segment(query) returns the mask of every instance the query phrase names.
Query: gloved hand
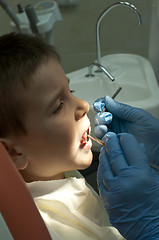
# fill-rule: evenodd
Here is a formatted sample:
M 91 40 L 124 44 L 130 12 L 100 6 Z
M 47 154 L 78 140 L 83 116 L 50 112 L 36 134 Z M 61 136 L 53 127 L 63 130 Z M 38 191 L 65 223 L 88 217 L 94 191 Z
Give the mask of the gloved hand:
M 159 177 L 153 169 L 149 166 L 147 158 L 145 154 L 133 135 L 127 134 L 126 133 L 117 135 L 111 132 L 106 134 L 105 147 L 102 148 L 99 158 L 100 162 L 98 169 L 98 186 L 100 194 L 104 202 L 104 205 L 109 217 L 111 224 L 118 229 L 121 234 L 128 240 L 153 240 L 159 239 Z
M 103 128 L 103 124 L 107 125 L 108 129 L 108 130 L 112 131 L 116 133 L 130 133 L 134 135 L 138 141 L 140 143 L 144 143 L 148 160 L 155 165 L 159 166 L 159 120 L 147 112 L 141 109 L 129 106 L 129 105 L 122 104 L 114 100 L 111 97 L 107 96 L 105 98 L 101 98 L 94 102 L 94 108 L 97 112 L 101 112 L 104 107 L 106 107 L 106 111 L 108 111 L 113 114 L 113 119 L 111 123 L 108 123 L 106 118 L 104 124 L 104 121 L 103 112 L 98 119 L 100 124 L 100 117 L 102 120 L 102 125 L 101 127 L 97 126 L 95 128 L 95 134 L 100 138 L 106 133 L 107 129 Z M 97 118 L 97 115 L 94 117 Z

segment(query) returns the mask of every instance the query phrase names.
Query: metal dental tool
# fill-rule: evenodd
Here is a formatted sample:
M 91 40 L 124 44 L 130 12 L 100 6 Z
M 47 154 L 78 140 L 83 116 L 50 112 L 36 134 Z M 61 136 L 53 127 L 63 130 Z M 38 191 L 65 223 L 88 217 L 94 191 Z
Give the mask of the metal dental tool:
M 16 15 L 8 4 L 5 0 L 0 0 L 0 4 L 4 9 L 15 24 L 18 31 L 19 32 L 21 32 L 20 26 L 21 22 L 20 21 Z
M 105 146 L 105 143 L 104 142 L 100 140 L 95 138 L 88 134 L 87 136 L 92 140 L 96 142 L 101 145 Z
M 100 140 L 95 138 L 88 134 L 87 136 L 92 140 L 103 146 L 105 146 L 105 143 L 104 142 Z M 149 164 L 152 168 L 159 169 L 159 166 L 157 166 L 154 164 L 150 162 L 149 163 Z
M 32 31 L 35 35 L 39 36 L 38 27 L 37 29 L 37 24 L 39 21 L 36 13 L 35 10 L 31 4 L 29 4 L 25 7 L 25 11 L 27 16 L 30 23 L 30 27 Z
M 122 87 L 119 87 L 116 91 L 112 96 L 112 99 L 116 99 L 115 98 L 119 93 L 122 89 Z M 96 120 L 98 125 L 99 125 L 99 123 L 98 119 L 102 113 L 106 110 L 105 106 L 102 111 L 101 113 L 100 111 L 100 113 Z
M 122 87 L 119 87 L 116 91 L 112 96 L 112 99 L 116 99 L 115 98 L 119 93 L 122 89 Z
M 105 146 L 105 143 L 104 142 L 100 140 L 95 138 L 88 134 L 87 136 L 94 141 L 103 146 Z M 122 89 L 122 87 L 119 87 L 116 91 L 112 96 L 113 99 L 117 96 Z M 96 120 L 99 126 L 100 126 L 99 123 L 98 119 L 101 114 L 105 111 L 105 109 L 104 107 L 102 111 Z

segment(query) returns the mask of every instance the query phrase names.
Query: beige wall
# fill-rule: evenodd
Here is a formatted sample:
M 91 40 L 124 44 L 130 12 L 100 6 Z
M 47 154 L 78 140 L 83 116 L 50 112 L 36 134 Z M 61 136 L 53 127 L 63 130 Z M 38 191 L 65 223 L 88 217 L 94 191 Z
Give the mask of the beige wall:
M 63 19 L 61 22 L 57 22 L 54 26 L 54 44 L 61 56 L 62 61 L 62 65 L 66 73 L 76 70 L 89 65 L 89 64 L 96 59 L 96 36 L 95 34 L 96 22 L 101 12 L 111 4 L 118 1 L 112 0 L 80 0 L 80 4 L 75 7 L 62 7 L 60 8 Z M 124 52 L 135 53 L 147 57 L 148 53 L 148 48 L 150 19 L 152 0 L 129 0 L 130 3 L 136 5 L 142 14 L 143 22 L 141 27 L 138 26 L 138 21 L 135 13 L 128 8 L 124 7 L 118 7 L 113 9 L 101 22 L 101 41 L 102 55 L 118 52 Z M 0 36 L 11 31 L 10 24 L 9 25 L 10 20 L 2 8 L 0 6 Z M 28 3 L 34 4 L 39 1 L 15 0 L 6 0 L 15 11 L 17 11 L 16 6 L 17 3 L 21 3 L 23 7 Z

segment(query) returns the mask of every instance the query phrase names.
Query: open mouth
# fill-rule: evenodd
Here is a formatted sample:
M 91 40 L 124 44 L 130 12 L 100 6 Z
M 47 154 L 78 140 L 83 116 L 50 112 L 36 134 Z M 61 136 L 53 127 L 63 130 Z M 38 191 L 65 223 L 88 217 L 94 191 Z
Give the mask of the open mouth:
M 90 132 L 90 128 L 88 128 L 84 133 L 82 136 L 80 143 L 81 148 L 82 147 L 85 147 L 89 141 L 90 140 L 88 136 L 88 135 Z

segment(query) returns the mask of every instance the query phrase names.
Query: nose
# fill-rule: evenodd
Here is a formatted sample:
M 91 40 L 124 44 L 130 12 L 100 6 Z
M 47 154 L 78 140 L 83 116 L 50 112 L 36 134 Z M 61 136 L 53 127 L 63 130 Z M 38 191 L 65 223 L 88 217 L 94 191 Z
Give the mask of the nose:
M 79 120 L 88 113 L 89 109 L 89 105 L 88 102 L 85 101 L 80 99 L 76 98 L 76 103 L 75 116 L 75 120 L 77 121 Z

